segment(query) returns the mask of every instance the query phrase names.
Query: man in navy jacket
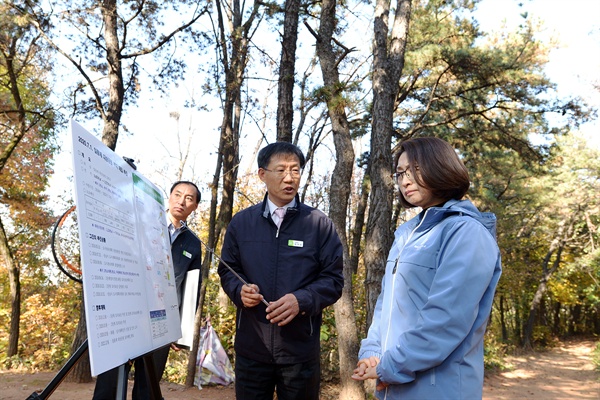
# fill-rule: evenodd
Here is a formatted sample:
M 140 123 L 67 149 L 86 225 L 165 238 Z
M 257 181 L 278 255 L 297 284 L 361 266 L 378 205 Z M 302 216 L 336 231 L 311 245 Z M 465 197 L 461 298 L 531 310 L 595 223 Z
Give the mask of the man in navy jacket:
M 343 286 L 343 257 L 342 246 L 332 221 L 320 211 L 301 203 L 297 194 L 305 158 L 299 147 L 286 142 L 277 142 L 264 147 L 258 154 L 258 176 L 266 184 L 267 192 L 262 203 L 238 212 L 230 222 L 224 239 L 220 264 L 218 270 L 223 288 L 237 307 L 237 325 L 235 341 L 236 360 L 235 367 L 236 399 L 272 399 L 275 390 L 279 399 L 318 399 L 320 378 L 320 330 L 323 309 L 337 301 L 341 295 Z M 244 284 L 224 263 L 228 265 L 248 284 Z

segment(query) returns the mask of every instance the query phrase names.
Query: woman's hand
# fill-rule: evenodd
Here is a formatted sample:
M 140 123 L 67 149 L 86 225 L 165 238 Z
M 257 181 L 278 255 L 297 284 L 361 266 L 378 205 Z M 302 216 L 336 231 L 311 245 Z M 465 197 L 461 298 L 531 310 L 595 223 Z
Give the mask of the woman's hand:
M 378 377 L 376 373 L 376 367 L 379 363 L 379 358 L 374 356 L 370 356 L 372 357 L 362 359 L 358 361 L 357 367 L 353 372 L 352 379 L 359 380 L 373 379 L 377 379 Z
M 353 372 L 352 379 L 363 381 L 369 379 L 378 379 L 376 368 L 379 363 L 380 359 L 378 357 L 372 356 L 371 357 L 362 359 L 358 361 L 357 367 Z M 384 382 L 378 381 L 376 388 L 378 390 L 382 390 L 389 385 Z

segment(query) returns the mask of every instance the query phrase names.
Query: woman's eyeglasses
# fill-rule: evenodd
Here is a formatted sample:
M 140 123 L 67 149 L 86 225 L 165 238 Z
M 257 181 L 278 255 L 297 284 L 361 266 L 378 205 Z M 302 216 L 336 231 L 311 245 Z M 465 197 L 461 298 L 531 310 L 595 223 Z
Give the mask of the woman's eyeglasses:
M 405 177 L 410 180 L 413 181 L 413 176 L 411 172 L 410 171 L 410 167 L 402 171 L 398 171 L 392 174 L 391 176 L 396 182 L 401 183 Z M 418 167 L 415 167 L 415 170 L 418 170 Z

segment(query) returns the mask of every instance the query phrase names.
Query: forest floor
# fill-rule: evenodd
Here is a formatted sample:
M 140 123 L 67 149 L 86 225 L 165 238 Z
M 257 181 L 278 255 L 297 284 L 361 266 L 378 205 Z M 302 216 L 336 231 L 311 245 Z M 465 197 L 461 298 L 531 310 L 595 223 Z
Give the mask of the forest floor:
M 530 352 L 508 356 L 504 359 L 507 370 L 486 373 L 483 400 L 530 399 L 534 400 L 575 399 L 600 399 L 600 373 L 594 369 L 591 359 L 595 343 L 592 339 L 580 339 L 557 343 L 554 347 L 544 351 Z M 0 371 L 0 400 L 27 400 L 36 392 L 41 392 L 55 376 L 56 372 L 18 373 L 7 371 Z M 195 400 L 199 399 L 220 400 L 235 400 L 233 385 L 227 387 L 219 386 L 186 389 L 180 385 L 161 381 L 162 396 L 167 400 Z M 74 400 L 91 399 L 95 383 L 82 384 L 64 382 L 47 398 L 65 400 Z M 322 400 L 337 399 L 339 391 L 335 384 L 324 384 L 322 390 Z

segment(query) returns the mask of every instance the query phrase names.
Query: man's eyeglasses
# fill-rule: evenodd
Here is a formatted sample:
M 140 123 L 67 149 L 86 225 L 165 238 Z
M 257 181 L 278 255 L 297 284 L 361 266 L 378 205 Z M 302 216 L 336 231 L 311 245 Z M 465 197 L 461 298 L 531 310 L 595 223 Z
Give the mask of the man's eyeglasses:
M 410 167 L 402 171 L 398 171 L 392 174 L 391 177 L 398 182 L 401 183 L 405 177 L 412 181 L 413 179 L 412 173 L 410 171 Z M 418 167 L 414 169 L 418 169 Z
M 302 169 L 296 168 L 290 169 L 292 170 L 280 169 L 271 170 L 264 168 L 262 169 L 269 172 L 271 172 L 274 174 L 279 178 L 284 178 L 289 174 L 293 179 L 297 179 L 301 177 Z

